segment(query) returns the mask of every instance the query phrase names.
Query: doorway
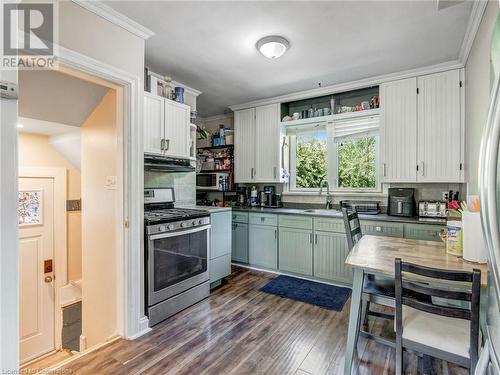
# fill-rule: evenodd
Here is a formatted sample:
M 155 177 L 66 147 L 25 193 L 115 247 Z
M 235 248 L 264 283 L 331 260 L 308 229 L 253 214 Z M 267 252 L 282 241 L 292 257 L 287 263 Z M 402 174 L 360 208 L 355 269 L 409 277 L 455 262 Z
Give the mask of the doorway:
M 96 347 L 120 335 L 121 330 L 118 304 L 120 300 L 119 269 L 124 257 L 123 241 L 123 158 L 118 156 L 122 151 L 122 106 L 117 102 L 121 99 L 120 88 L 94 77 L 65 71 L 31 71 L 19 73 L 19 112 L 18 129 L 19 191 L 18 195 L 20 270 L 20 348 L 20 363 L 31 369 L 41 370 L 38 366 L 41 362 L 50 367 L 66 357 L 60 354 L 74 355 Z

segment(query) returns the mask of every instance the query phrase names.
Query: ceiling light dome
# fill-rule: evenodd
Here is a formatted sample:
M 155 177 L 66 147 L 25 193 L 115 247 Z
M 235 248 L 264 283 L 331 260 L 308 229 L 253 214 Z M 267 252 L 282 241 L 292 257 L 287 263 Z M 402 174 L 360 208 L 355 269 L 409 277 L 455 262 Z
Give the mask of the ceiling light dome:
M 275 59 L 280 57 L 288 50 L 289 46 L 289 42 L 284 38 L 280 36 L 268 36 L 261 39 L 257 42 L 256 46 L 260 53 L 266 57 L 271 59 Z

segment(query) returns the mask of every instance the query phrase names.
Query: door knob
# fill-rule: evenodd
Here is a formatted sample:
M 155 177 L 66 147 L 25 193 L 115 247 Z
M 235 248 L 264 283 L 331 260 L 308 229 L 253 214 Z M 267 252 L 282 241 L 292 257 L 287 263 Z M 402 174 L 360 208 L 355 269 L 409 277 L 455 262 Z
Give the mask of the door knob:
M 51 283 L 53 281 L 53 277 L 51 276 L 46 276 L 44 279 L 45 282 L 47 283 Z

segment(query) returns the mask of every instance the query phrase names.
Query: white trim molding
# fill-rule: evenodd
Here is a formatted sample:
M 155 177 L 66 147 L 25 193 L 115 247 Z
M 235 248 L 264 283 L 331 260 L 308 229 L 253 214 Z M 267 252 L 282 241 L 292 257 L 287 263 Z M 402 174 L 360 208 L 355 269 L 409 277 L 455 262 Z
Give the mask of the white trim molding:
M 464 38 L 459 53 L 459 61 L 465 65 L 468 59 L 474 40 L 479 28 L 483 15 L 489 1 L 483 0 L 473 1 L 473 5 L 470 17 L 467 26 Z
M 119 12 L 99 1 L 83 0 L 71 0 L 76 4 L 89 11 L 130 32 L 135 35 L 145 40 L 155 35 L 154 32 Z
M 241 104 L 231 105 L 228 107 L 233 111 L 271 104 L 276 103 L 288 102 L 316 97 L 354 90 L 361 88 L 378 85 L 382 83 L 397 80 L 423 75 L 431 74 L 450 70 L 463 68 L 463 64 L 457 60 L 453 60 L 445 63 L 393 73 L 371 77 L 359 80 L 341 83 L 283 95 L 249 102 Z
M 198 118 L 204 122 L 215 121 L 217 121 L 222 120 L 235 117 L 234 116 L 234 115 L 231 111 L 231 113 L 215 115 L 207 117 L 200 117 Z
M 200 91 L 184 84 L 184 83 L 178 81 L 172 80 L 171 79 L 171 84 L 175 87 L 183 87 L 185 92 L 196 97 L 203 93 Z M 150 75 L 155 77 L 163 82 L 166 82 L 164 77 L 159 74 L 152 71 L 148 71 Z

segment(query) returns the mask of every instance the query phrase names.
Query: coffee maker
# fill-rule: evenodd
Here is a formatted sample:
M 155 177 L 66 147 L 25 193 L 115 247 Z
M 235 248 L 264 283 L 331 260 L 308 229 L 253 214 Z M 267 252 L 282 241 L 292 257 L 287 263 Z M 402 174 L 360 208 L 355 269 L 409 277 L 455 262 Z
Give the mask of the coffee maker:
M 245 206 L 247 205 L 248 193 L 248 188 L 246 187 L 240 187 L 237 189 L 238 195 L 238 201 L 237 201 L 239 206 Z
M 272 186 L 264 186 L 264 190 L 260 192 L 260 205 L 263 207 L 272 207 L 272 202 L 274 194 L 275 188 Z

